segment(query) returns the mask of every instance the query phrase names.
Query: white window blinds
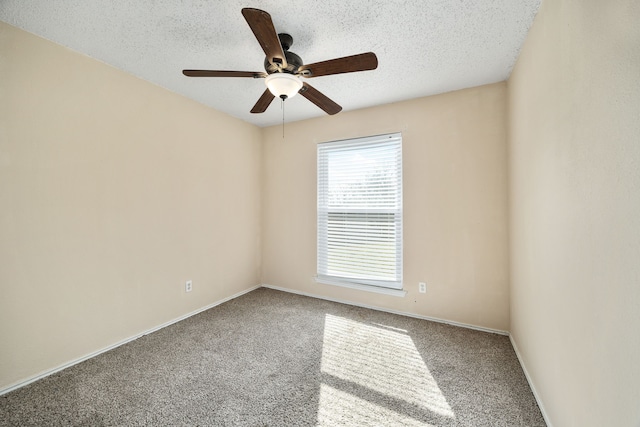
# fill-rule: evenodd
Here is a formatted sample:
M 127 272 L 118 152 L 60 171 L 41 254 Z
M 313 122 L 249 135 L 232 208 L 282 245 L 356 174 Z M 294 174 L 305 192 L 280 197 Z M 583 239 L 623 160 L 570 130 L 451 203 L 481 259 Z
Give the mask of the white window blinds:
M 402 289 L 402 141 L 400 133 L 318 144 L 318 279 L 329 281 L 370 285 L 396 289 Z

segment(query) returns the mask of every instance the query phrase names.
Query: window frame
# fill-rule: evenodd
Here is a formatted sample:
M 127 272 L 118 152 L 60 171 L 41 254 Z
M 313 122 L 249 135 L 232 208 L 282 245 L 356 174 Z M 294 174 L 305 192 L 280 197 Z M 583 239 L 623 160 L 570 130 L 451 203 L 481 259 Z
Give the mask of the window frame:
M 399 132 L 387 134 L 318 143 L 317 148 L 317 270 L 316 282 L 399 296 L 407 295 L 403 288 L 403 189 L 402 134 Z M 379 207 L 367 207 L 341 206 L 331 206 L 329 201 L 330 161 L 329 154 L 345 151 L 355 154 L 360 150 L 368 156 L 380 150 L 390 151 L 391 155 L 385 154 L 384 160 L 391 163 L 390 171 L 394 173 L 391 186 L 385 188 L 393 188 L 393 206 Z M 377 233 L 366 233 L 366 240 L 386 234 L 392 236 L 394 255 L 385 260 L 392 260 L 394 264 L 393 272 L 394 280 L 377 280 L 373 272 L 369 278 L 359 269 L 361 277 L 353 277 L 360 275 L 352 270 L 348 276 L 329 274 L 329 253 L 336 250 L 331 248 L 328 242 L 330 231 L 335 229 L 336 223 L 329 224 L 330 215 L 338 215 L 343 217 L 343 221 L 339 222 L 340 226 L 366 218 L 364 223 Z M 390 221 L 382 221 L 383 227 L 377 230 L 371 224 L 390 214 L 394 218 Z M 374 266 L 375 257 L 364 257 L 368 260 L 356 265 L 356 269 L 369 263 Z M 362 167 L 357 170 L 361 173 L 376 173 L 377 169 Z M 366 188 L 369 192 L 377 186 L 370 184 Z M 371 200 L 379 202 L 377 198 Z

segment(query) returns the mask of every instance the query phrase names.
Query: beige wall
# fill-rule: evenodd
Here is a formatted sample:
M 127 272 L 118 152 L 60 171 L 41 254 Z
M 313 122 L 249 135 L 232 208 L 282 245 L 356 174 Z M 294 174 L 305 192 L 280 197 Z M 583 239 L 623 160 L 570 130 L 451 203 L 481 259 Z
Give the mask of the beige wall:
M 262 281 L 266 284 L 317 295 L 504 331 L 509 327 L 508 288 L 506 84 L 502 83 L 452 93 L 287 124 L 284 139 L 280 125 L 264 129 L 263 166 L 263 253 Z M 316 145 L 320 142 L 399 131 L 403 134 L 404 233 L 404 279 L 407 297 L 397 297 L 315 283 L 313 277 L 316 273 Z M 418 281 L 428 282 L 428 293 L 417 293 Z
M 0 22 L 0 389 L 110 345 L 249 288 L 260 283 L 260 198 L 261 130 Z M 185 294 L 183 281 L 193 279 L 193 292 Z
M 640 25 L 640 3 L 636 0 L 544 0 L 509 82 L 510 118 L 510 182 L 512 286 L 511 293 L 511 333 L 549 419 L 554 427 L 618 426 L 623 427 L 640 427 Z

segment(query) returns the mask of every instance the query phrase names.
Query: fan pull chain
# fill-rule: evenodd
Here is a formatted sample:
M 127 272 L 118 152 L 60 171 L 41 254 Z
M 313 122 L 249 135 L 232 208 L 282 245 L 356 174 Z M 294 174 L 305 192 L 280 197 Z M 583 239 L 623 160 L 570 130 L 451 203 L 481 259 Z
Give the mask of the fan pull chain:
M 281 103 L 282 117 L 282 136 L 284 140 L 284 119 L 285 121 L 284 112 L 284 98 L 280 98 L 282 99 Z

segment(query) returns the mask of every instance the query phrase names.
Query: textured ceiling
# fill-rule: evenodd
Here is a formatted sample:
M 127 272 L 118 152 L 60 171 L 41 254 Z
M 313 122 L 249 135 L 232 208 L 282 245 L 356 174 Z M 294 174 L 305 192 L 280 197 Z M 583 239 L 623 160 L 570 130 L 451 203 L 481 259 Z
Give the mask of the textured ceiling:
M 379 65 L 377 70 L 315 78 L 305 80 L 340 105 L 346 111 L 502 81 L 508 78 L 541 0 L 287 0 L 277 1 L 255 0 L 251 2 L 231 0 L 0 0 L 0 20 L 21 28 L 236 117 L 259 126 L 279 124 L 283 120 L 278 98 L 262 115 L 249 112 L 265 88 L 264 80 L 247 78 L 189 78 L 182 75 L 181 69 L 201 69 L 263 71 L 264 54 L 241 13 L 243 7 L 259 8 L 270 13 L 277 32 L 287 32 L 295 38 L 291 50 L 310 63 L 371 51 L 378 56 Z M 300 95 L 285 102 L 286 122 L 326 115 Z

